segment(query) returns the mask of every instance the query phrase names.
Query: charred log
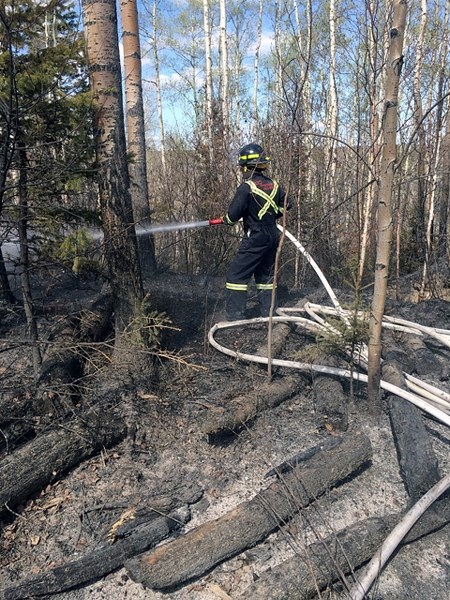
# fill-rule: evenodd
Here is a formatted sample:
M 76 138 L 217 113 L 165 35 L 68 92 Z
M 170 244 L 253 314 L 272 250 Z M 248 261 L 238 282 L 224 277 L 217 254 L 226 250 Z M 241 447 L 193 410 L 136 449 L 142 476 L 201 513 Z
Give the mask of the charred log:
M 380 517 L 374 517 L 354 524 L 308 546 L 305 551 L 297 554 L 290 559 L 261 574 L 257 582 L 245 590 L 238 598 L 264 598 L 264 600 L 305 600 L 316 597 L 317 593 L 347 575 L 352 575 L 356 569 L 372 558 L 389 533 L 401 519 L 402 513 Z M 402 541 L 402 545 L 408 544 L 443 527 L 450 522 L 450 496 L 439 501 L 423 515 Z
M 18 505 L 49 483 L 57 479 L 64 473 L 103 448 L 115 445 L 126 436 L 126 427 L 122 418 L 110 408 L 100 405 L 95 408 L 77 416 L 63 425 L 39 436 L 3 459 L 0 465 L 0 480 L 2 484 L 0 490 L 0 512 L 6 505 L 10 508 Z
M 125 560 L 152 547 L 175 532 L 190 519 L 190 514 L 186 507 L 170 513 L 166 516 L 161 516 L 155 512 L 151 513 L 144 519 L 140 519 L 132 528 L 128 527 L 126 535 L 121 533 L 119 539 L 113 543 L 106 543 L 101 547 L 91 553 L 76 560 L 55 568 L 48 572 L 23 582 L 16 586 L 0 590 L 0 600 L 21 600 L 64 591 L 96 580 L 123 566 Z
M 128 561 L 125 565 L 132 578 L 148 587 L 156 589 L 170 589 L 202 575 L 226 559 L 259 542 L 328 489 L 342 481 L 371 458 L 371 447 L 368 438 L 363 435 L 347 436 L 340 444 L 329 450 L 316 453 L 300 468 L 296 468 L 260 492 L 252 499 L 239 505 L 235 509 L 215 520 L 201 525 L 170 543 Z
M 431 350 L 427 346 L 421 337 L 409 334 L 405 340 L 405 348 L 408 354 L 412 356 L 414 363 L 414 371 L 420 376 L 432 374 L 436 374 L 440 377 L 442 370 L 442 366 L 439 360 Z
M 387 398 L 390 420 L 400 468 L 400 472 L 408 494 L 412 501 L 416 501 L 441 478 L 437 459 L 433 450 L 430 436 L 425 425 L 422 413 L 419 408 L 402 398 L 392 395 Z M 406 390 L 402 369 L 395 361 L 390 361 L 383 364 L 382 369 L 383 379 Z
M 299 378 L 290 376 L 262 384 L 256 388 L 230 400 L 226 405 L 209 409 L 200 424 L 201 431 L 209 436 L 211 441 L 215 440 L 218 435 L 225 432 L 238 432 L 248 422 L 252 420 L 255 416 L 263 411 L 277 406 L 290 398 L 298 391 L 300 382 Z

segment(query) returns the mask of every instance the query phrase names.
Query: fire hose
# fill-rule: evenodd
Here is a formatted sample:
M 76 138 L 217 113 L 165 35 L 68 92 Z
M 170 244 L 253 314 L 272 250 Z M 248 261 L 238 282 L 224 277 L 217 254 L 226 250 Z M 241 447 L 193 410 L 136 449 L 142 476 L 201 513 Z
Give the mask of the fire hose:
M 330 296 L 334 307 L 328 307 L 307 303 L 302 309 L 294 308 L 278 308 L 276 312 L 278 316 L 242 320 L 233 322 L 217 323 L 210 330 L 208 335 L 209 343 L 220 352 L 244 361 L 268 364 L 268 358 L 236 351 L 219 344 L 214 337 L 217 330 L 243 326 L 248 323 L 292 323 L 309 331 L 316 332 L 320 330 L 338 332 L 318 314 L 340 316 L 349 327 L 351 313 L 343 309 L 328 282 L 315 261 L 297 239 L 285 230 L 285 235 L 303 255 L 313 268 Z M 432 503 L 450 487 L 450 475 L 446 475 L 413 506 L 385 540 L 360 577 L 349 592 L 349 597 L 353 600 L 362 600 L 387 561 L 408 531 Z M 379 381 L 381 388 L 407 400 L 444 424 L 450 426 L 450 394 L 418 379 L 404 372 L 407 391 L 383 380 Z M 427 327 L 401 319 L 390 317 L 383 317 L 382 327 L 413 334 L 431 336 L 445 346 L 450 348 L 450 330 Z M 326 374 L 367 382 L 368 378 L 366 374 L 347 369 L 324 366 L 279 359 L 270 359 L 273 365 Z M 368 355 L 367 346 L 360 344 L 358 355 L 364 367 L 367 363 Z M 288 315 L 303 310 L 310 318 Z M 356 315 L 362 317 L 363 313 Z

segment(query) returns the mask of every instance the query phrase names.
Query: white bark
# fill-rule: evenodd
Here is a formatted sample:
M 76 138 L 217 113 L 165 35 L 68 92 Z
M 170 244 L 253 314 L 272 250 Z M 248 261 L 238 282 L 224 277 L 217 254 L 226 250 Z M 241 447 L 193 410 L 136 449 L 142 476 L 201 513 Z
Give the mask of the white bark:
M 204 37 L 205 39 L 205 111 L 204 116 L 207 135 L 207 141 L 209 149 L 209 154 L 210 160 L 212 163 L 213 156 L 212 123 L 212 69 L 211 46 L 211 29 L 209 5 L 210 0 L 203 0 Z
M 157 0 L 154 0 L 153 4 L 152 13 L 153 34 L 151 38 L 154 59 L 155 79 L 157 102 L 158 121 L 159 129 L 160 145 L 161 165 L 162 163 L 163 177 L 165 178 L 167 174 L 166 156 L 165 147 L 165 135 L 162 102 L 161 84 L 160 77 L 160 70 L 157 37 Z
M 259 123 L 258 100 L 259 76 L 259 60 L 262 37 L 262 24 L 263 4 L 263 0 L 259 0 L 257 28 L 257 37 L 255 49 L 254 68 L 253 104 L 253 133 L 254 139 L 259 139 Z
M 228 57 L 227 34 L 227 25 L 226 0 L 220 0 L 220 44 L 221 66 L 221 99 L 222 119 L 224 142 L 225 148 L 228 148 L 229 121 L 228 108 L 229 104 L 228 99 Z

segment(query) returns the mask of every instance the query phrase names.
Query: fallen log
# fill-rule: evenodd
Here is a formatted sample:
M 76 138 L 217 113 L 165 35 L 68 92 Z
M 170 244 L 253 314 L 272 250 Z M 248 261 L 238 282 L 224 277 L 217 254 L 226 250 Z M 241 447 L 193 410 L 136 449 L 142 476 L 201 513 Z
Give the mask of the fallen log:
M 243 593 L 233 597 L 245 599 L 254 598 L 268 600 L 306 600 L 317 596 L 318 590 L 323 590 L 333 583 L 342 579 L 342 575 L 354 574 L 354 570 L 369 560 L 402 517 L 403 513 L 370 518 L 352 525 L 310 545 L 302 553 L 298 553 L 288 560 L 265 572 L 261 573 L 258 581 L 245 589 Z M 445 526 L 450 522 L 450 496 L 436 503 L 414 526 L 403 540 L 402 545 L 408 544 Z
M 391 394 L 387 399 L 390 422 L 396 448 L 400 471 L 406 490 L 412 501 L 419 500 L 441 477 L 437 460 L 432 446 L 431 439 L 426 427 L 422 412 L 419 408 L 407 401 Z M 406 390 L 406 385 L 402 370 L 396 361 L 386 361 L 382 367 L 382 376 L 384 380 Z
M 314 405 L 317 427 L 331 430 L 346 431 L 348 427 L 348 397 L 339 378 L 328 375 L 313 374 L 312 381 Z M 321 353 L 313 360 L 317 364 L 333 367 L 340 367 L 340 362 L 335 355 Z
M 199 425 L 200 430 L 209 436 L 210 440 L 224 432 L 238 432 L 244 424 L 251 420 L 258 414 L 263 411 L 277 406 L 291 397 L 298 391 L 301 379 L 294 376 L 289 376 L 264 383 L 240 396 L 233 398 L 224 406 L 210 408 L 201 421 Z
M 348 427 L 348 401 L 341 382 L 336 378 L 329 376 L 318 375 L 313 377 L 313 393 L 316 421 L 319 428 L 334 429 L 341 431 L 346 431 Z
M 55 429 L 39 436 L 3 459 L 0 465 L 0 513 L 6 506 L 10 508 L 23 502 L 40 489 L 103 448 L 115 445 L 126 436 L 126 427 L 123 419 L 111 408 L 99 405 L 85 413 L 79 415 Z
M 421 337 L 415 335 L 409 334 L 404 341 L 405 348 L 408 354 L 412 356 L 414 361 L 414 367 L 415 371 L 419 376 L 422 375 L 436 374 L 440 377 L 442 370 L 442 365 L 438 358 L 434 354 L 427 346 Z
M 92 582 L 104 576 L 121 567 L 127 559 L 153 547 L 158 543 L 179 529 L 189 520 L 190 516 L 189 510 L 185 507 L 164 516 L 155 513 L 128 531 L 126 537 L 122 537 L 112 544 L 107 542 L 101 547 L 90 553 L 74 561 L 69 562 L 14 586 L 0 590 L 0 600 L 20 600 L 65 591 L 77 586 Z
M 271 357 L 279 356 L 285 346 L 286 340 L 288 336 L 292 329 L 292 325 L 281 323 L 275 323 L 272 328 L 271 353 Z M 260 346 L 256 351 L 256 355 L 263 356 L 267 358 L 268 354 L 268 347 L 267 343 Z M 264 364 L 263 366 L 265 369 L 266 367 Z
M 331 449 L 318 452 L 311 457 L 302 467 L 296 468 L 260 492 L 252 499 L 241 504 L 231 511 L 215 520 L 201 525 L 170 543 L 126 562 L 125 566 L 132 579 L 154 589 L 170 589 L 202 575 L 221 562 L 256 544 L 331 487 L 342 481 L 371 458 L 371 448 L 369 439 L 363 434 L 345 437 L 340 444 Z

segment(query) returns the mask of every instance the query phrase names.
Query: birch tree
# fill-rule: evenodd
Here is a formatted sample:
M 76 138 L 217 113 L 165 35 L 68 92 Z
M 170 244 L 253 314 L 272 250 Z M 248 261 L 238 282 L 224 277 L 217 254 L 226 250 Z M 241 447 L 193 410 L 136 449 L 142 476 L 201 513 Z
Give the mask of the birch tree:
M 368 186 L 362 213 L 362 232 L 360 246 L 360 253 L 357 282 L 359 288 L 363 279 L 369 242 L 369 232 L 372 221 L 373 207 L 376 201 L 375 194 L 377 189 L 373 181 L 377 176 L 379 169 L 379 141 L 378 137 L 379 131 L 378 106 L 378 73 L 379 69 L 378 58 L 378 49 L 379 41 L 378 37 L 377 18 L 379 4 L 378 0 L 369 0 L 366 7 L 368 24 L 366 34 L 368 42 L 367 53 L 368 87 L 369 119 L 369 142 L 368 162 L 370 169 L 367 175 L 368 181 Z
M 160 146 L 160 150 L 163 178 L 165 179 L 167 175 L 166 150 L 165 131 L 163 115 L 162 94 L 161 90 L 160 69 L 160 65 L 158 47 L 158 36 L 157 38 L 158 28 L 157 0 L 154 0 L 152 8 L 152 29 L 151 44 L 153 52 L 156 90 L 158 119 Z
M 126 116 L 128 151 L 130 159 L 131 196 L 135 222 L 145 224 L 150 222 L 150 212 L 147 173 L 147 164 L 142 83 L 141 49 L 140 42 L 138 14 L 136 0 L 122 0 L 121 5 L 122 31 L 124 58 L 125 92 L 126 102 Z M 156 268 L 155 253 L 151 235 L 139 236 L 138 243 L 142 272 L 152 272 Z
M 423 121 L 422 84 L 422 74 L 424 55 L 424 39 L 427 22 L 427 0 L 421 0 L 421 14 L 419 30 L 416 45 L 416 56 L 413 83 L 414 115 L 414 121 L 417 133 L 417 207 L 416 230 L 416 243 L 419 256 L 422 261 L 426 261 L 426 213 L 427 191 L 426 160 L 426 147 L 425 130 Z
M 213 91 L 212 80 L 212 67 L 211 44 L 211 22 L 209 6 L 210 0 L 203 0 L 203 20 L 205 47 L 205 89 L 204 112 L 204 118 L 208 149 L 209 147 L 209 158 L 211 165 L 213 160 L 213 147 L 212 124 L 213 120 L 212 105 L 212 95 Z
M 254 66 L 253 70 L 254 74 L 253 91 L 253 100 L 252 104 L 253 124 L 252 129 L 253 131 L 253 139 L 259 139 L 259 119 L 258 102 L 259 80 L 259 73 L 260 53 L 262 37 L 262 26 L 263 4 L 263 0 L 259 0 L 258 5 L 257 32 L 255 49 Z
M 228 109 L 229 105 L 228 92 L 228 53 L 227 30 L 227 19 L 226 0 L 220 0 L 220 22 L 219 26 L 220 65 L 221 85 L 220 83 L 221 95 L 222 124 L 223 130 L 224 148 L 228 149 L 229 123 Z
M 387 66 L 383 122 L 383 144 L 380 171 L 380 183 L 377 226 L 378 236 L 375 266 L 375 281 L 369 327 L 370 331 L 368 350 L 368 398 L 370 406 L 377 410 L 381 409 L 380 386 L 381 339 L 382 324 L 387 290 L 392 233 L 392 212 L 391 207 L 393 183 L 397 153 L 396 143 L 397 139 L 398 103 L 399 84 L 403 63 L 403 46 L 407 9 L 407 0 L 394 0 L 393 7 L 393 19 L 389 34 L 390 38 L 389 57 Z

